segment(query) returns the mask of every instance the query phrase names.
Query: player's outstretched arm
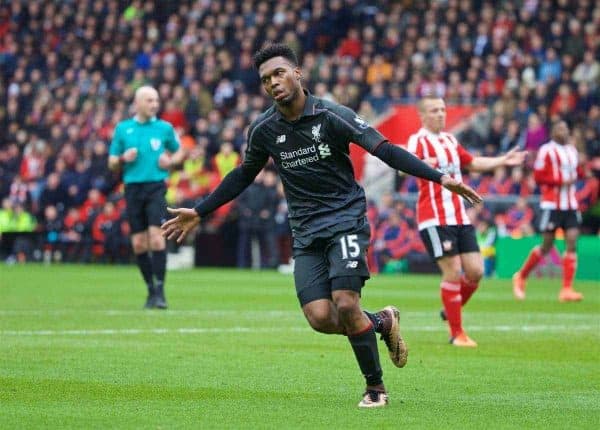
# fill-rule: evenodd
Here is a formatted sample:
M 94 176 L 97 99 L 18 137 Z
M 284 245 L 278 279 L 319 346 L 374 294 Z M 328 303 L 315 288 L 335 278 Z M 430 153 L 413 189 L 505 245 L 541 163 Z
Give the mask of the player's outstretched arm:
M 441 185 L 445 188 L 459 195 L 472 204 L 477 204 L 482 202 L 483 198 L 474 190 L 469 186 L 465 184 L 454 179 L 448 175 L 443 175 L 440 181 Z
M 479 156 L 473 158 L 472 162 L 465 166 L 468 170 L 482 172 L 492 170 L 498 167 L 503 166 L 511 167 L 521 165 L 524 163 L 528 151 L 521 151 L 516 147 L 506 153 L 496 157 L 483 157 Z
M 163 236 L 170 240 L 175 238 L 178 243 L 181 243 L 187 234 L 200 224 L 200 217 L 194 209 L 182 208 L 167 208 L 168 212 L 174 217 L 163 223 L 161 227 Z
M 233 170 L 228 174 L 211 194 L 201 201 L 192 209 L 184 208 L 174 209 L 168 208 L 169 213 L 176 216 L 162 224 L 163 236 L 169 239 L 176 239 L 179 244 L 185 237 L 185 236 L 200 223 L 200 218 L 212 212 L 236 197 L 247 187 L 251 184 L 263 166 L 248 167 L 243 164 Z
M 476 204 L 483 201 L 482 197 L 478 194 L 469 186 L 450 177 L 433 168 L 427 163 L 421 160 L 409 152 L 397 146 L 383 141 L 376 149 L 373 154 L 385 162 L 393 168 L 417 177 L 441 184 L 443 186 L 449 190 L 461 196 L 471 203 Z

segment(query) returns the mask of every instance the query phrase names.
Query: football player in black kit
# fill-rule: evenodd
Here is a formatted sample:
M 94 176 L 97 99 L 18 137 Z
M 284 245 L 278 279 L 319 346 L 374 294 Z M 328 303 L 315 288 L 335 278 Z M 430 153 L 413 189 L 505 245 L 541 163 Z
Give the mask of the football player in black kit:
M 467 186 L 433 169 L 406 151 L 392 144 L 350 109 L 336 103 L 316 98 L 303 89 L 301 82 L 302 75 L 294 52 L 285 44 L 270 44 L 257 51 L 253 59 L 263 87 L 275 103 L 251 124 L 247 138 L 248 144 L 243 163 L 229 174 L 211 194 L 192 209 L 182 208 L 169 210 L 174 217 L 162 225 L 164 236 L 180 241 L 200 223 L 200 219 L 233 199 L 249 186 L 271 156 L 282 180 L 289 208 L 289 220 L 293 235 L 294 274 L 297 296 L 305 316 L 311 327 L 318 332 L 347 336 L 366 381 L 365 393 L 358 406 L 368 408 L 386 406 L 389 400 L 383 381 L 375 333 L 379 333 L 395 366 L 402 367 L 406 364 L 408 349 L 400 334 L 398 309 L 391 305 L 376 313 L 363 312 L 360 304 L 361 290 L 369 274 L 366 259 L 370 230 L 366 218 L 366 201 L 364 191 L 355 179 L 349 155 L 349 143 L 356 143 L 394 168 L 415 176 L 439 183 L 473 203 L 481 202 L 480 196 Z

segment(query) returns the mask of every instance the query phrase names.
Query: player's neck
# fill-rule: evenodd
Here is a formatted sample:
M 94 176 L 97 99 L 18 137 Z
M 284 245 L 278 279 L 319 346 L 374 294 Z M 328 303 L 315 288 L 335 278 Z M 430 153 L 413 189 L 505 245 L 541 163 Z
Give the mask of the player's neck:
M 292 122 L 298 120 L 301 116 L 304 110 L 305 105 L 307 97 L 304 91 L 300 90 L 297 95 L 290 103 L 285 105 L 277 104 L 277 108 L 285 120 Z
M 423 126 L 423 129 L 427 131 L 427 132 L 435 135 L 439 135 L 442 131 L 443 130 L 437 130 L 437 131 L 433 129 L 426 126 Z

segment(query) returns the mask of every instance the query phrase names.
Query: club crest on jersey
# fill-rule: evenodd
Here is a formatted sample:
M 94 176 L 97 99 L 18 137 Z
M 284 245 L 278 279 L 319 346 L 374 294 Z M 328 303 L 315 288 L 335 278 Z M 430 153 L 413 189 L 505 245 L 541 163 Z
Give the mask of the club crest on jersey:
M 284 134 L 285 135 L 280 135 L 276 138 L 276 142 L 277 144 L 281 144 L 286 142 L 286 135 Z
M 446 251 L 450 251 L 452 248 L 452 242 L 448 240 L 442 242 L 443 249 Z
M 312 140 L 318 143 L 321 143 L 321 133 L 320 135 L 321 124 L 319 124 L 317 125 L 312 127 Z
M 155 151 L 159 150 L 161 146 L 161 140 L 156 138 L 151 138 L 150 141 L 151 148 Z

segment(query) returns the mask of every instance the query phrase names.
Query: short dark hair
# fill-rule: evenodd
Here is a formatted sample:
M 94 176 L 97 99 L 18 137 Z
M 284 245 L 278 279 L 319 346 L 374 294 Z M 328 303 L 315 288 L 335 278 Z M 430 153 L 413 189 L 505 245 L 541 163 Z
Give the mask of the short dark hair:
M 262 64 L 272 58 L 281 56 L 288 60 L 294 67 L 298 67 L 298 61 L 296 55 L 292 49 L 288 45 L 281 43 L 270 43 L 265 45 L 259 50 L 255 53 L 253 57 L 254 65 L 257 70 Z

